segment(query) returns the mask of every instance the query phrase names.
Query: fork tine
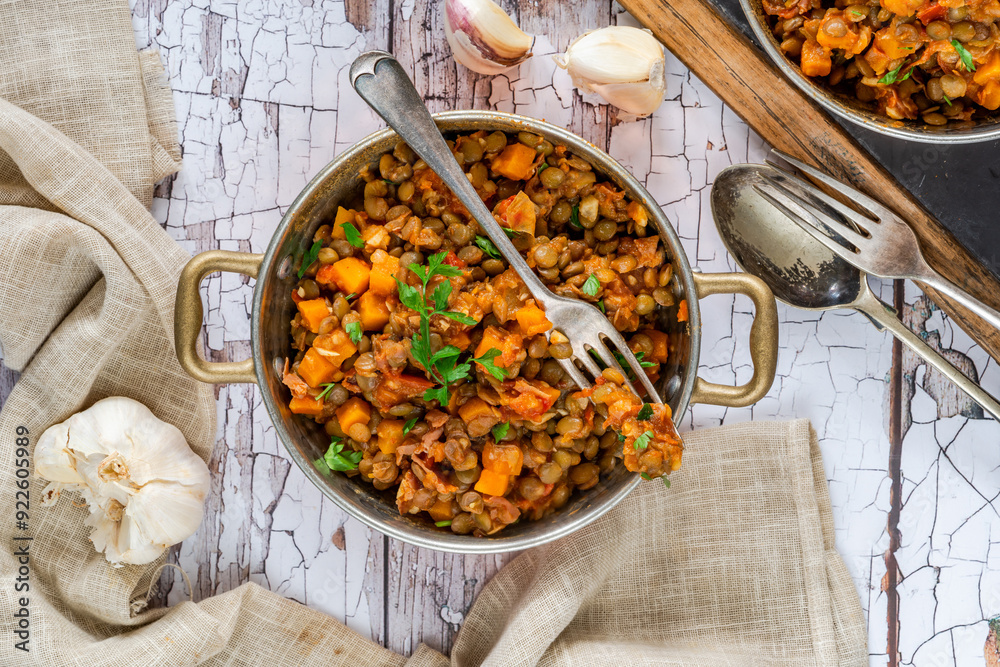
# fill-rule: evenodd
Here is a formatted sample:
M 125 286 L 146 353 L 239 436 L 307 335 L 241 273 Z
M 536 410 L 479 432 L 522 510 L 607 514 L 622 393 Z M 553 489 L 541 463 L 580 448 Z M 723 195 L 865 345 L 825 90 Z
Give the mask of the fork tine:
M 765 188 L 773 204 L 775 199 L 782 203 L 786 209 L 794 211 L 795 215 L 827 235 L 834 235 L 839 236 L 859 249 L 869 244 L 870 240 L 847 225 L 843 224 L 817 208 L 781 183 L 765 177 L 765 181 L 754 186 L 759 193 L 764 194 Z
M 592 384 L 575 365 L 571 358 L 558 360 L 560 364 L 581 391 L 590 388 Z
M 777 156 L 819 181 L 838 192 L 867 210 L 873 216 L 877 219 L 883 219 L 895 215 L 876 200 L 864 194 L 855 188 L 829 176 L 797 159 L 776 150 L 772 149 L 771 153 Z
M 650 402 L 657 403 L 663 403 L 658 393 L 646 374 L 645 370 L 628 347 L 620 333 L 616 329 L 611 333 L 603 334 L 616 345 L 619 352 L 628 364 L 637 380 L 646 391 Z M 610 351 L 605 343 L 598 338 L 598 345 L 592 347 L 607 366 L 618 370 L 627 381 L 634 384 L 629 378 L 628 373 L 622 368 L 614 354 Z
M 810 215 L 776 190 L 773 195 L 767 191 L 771 189 L 768 183 L 753 186 L 755 190 L 765 199 L 781 211 L 804 231 L 844 260 L 851 262 L 856 260 L 854 251 L 846 247 L 817 227 L 815 220 L 807 222 L 798 212 L 792 210 L 789 206 L 795 206 L 806 215 Z
M 576 355 L 576 357 L 588 372 L 590 372 L 595 378 L 601 376 L 601 369 L 592 356 L 588 351 L 584 350 L 583 354 Z
M 853 223 L 853 231 L 859 231 L 868 232 L 868 228 L 877 223 L 824 193 L 811 184 L 795 176 L 785 176 L 783 172 L 781 177 L 763 176 L 771 183 L 788 194 L 793 195 L 805 205 L 811 203 L 823 213 L 824 206 L 846 219 L 847 223 L 833 215 L 829 215 L 829 211 L 825 211 L 828 215 L 821 220 L 825 223 L 838 230 L 842 227 L 852 228 Z

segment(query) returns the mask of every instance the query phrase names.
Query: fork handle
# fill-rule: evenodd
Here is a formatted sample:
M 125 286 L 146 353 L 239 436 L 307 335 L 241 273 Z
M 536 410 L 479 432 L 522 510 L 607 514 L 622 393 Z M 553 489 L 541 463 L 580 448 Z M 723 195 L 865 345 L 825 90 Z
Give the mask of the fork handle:
M 895 316 L 888 306 L 878 299 L 864 283 L 862 287 L 862 296 L 852 305 L 886 329 L 910 349 L 960 388 L 996 419 L 1000 421 L 1000 402 L 974 381 L 962 373 L 938 352 L 932 348 L 919 336 L 913 332 Z
M 914 278 L 919 281 L 959 303 L 980 317 L 994 328 L 1000 330 L 1000 312 L 982 302 L 942 276 L 924 261 L 925 271 Z
M 507 261 L 525 283 L 535 300 L 544 305 L 550 300 L 551 293 L 536 276 L 484 203 L 457 162 L 421 97 L 399 62 L 388 52 L 373 50 L 360 55 L 351 66 L 349 77 L 355 90 L 442 180 L 484 230 Z

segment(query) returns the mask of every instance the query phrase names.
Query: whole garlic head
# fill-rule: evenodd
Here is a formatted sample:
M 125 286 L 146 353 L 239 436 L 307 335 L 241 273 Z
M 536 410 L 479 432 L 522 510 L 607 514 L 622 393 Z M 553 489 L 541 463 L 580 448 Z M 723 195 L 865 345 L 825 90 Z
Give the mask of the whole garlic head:
M 625 26 L 611 26 L 585 33 L 572 42 L 565 53 L 553 56 L 557 65 L 569 73 L 575 86 L 586 92 L 596 93 L 610 104 L 630 114 L 640 117 L 649 115 L 661 105 L 665 90 L 665 61 L 663 47 L 648 30 Z
M 207 465 L 190 449 L 180 429 L 157 418 L 143 403 L 124 397 L 109 397 L 45 430 L 35 449 L 35 474 L 51 482 L 43 492 L 43 505 L 55 504 L 62 490 L 77 491 L 88 502 L 91 513 L 85 524 L 92 527 L 91 540 L 98 552 L 103 552 L 108 561 L 117 565 L 151 563 L 168 547 L 190 537 L 201 523 L 210 480 Z
M 510 69 L 531 56 L 530 50 L 534 39 L 519 29 L 512 19 L 492 0 L 445 0 L 443 7 L 445 35 L 456 61 L 477 73 L 489 75 L 498 74 Z

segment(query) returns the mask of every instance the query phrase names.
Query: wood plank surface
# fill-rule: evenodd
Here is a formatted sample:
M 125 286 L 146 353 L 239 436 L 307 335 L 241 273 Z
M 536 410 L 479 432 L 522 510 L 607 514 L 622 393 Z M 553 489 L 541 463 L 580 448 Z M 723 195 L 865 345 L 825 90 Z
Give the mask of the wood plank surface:
M 622 5 L 647 27 L 696 75 L 765 140 L 775 148 L 816 166 L 872 195 L 904 217 L 917 232 L 928 260 L 938 271 L 993 307 L 1000 308 L 1000 283 L 961 246 L 910 194 L 819 106 L 781 75 L 775 66 L 744 36 L 723 20 L 707 0 L 620 0 Z M 995 359 L 1000 360 L 1000 332 L 964 308 L 936 292 L 929 290 L 934 301 L 953 317 Z

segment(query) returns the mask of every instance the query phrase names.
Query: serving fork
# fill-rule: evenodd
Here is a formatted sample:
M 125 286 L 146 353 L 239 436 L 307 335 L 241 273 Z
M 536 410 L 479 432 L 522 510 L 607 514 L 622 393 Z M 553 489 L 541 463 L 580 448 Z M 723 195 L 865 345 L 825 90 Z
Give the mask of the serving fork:
M 355 90 L 441 179 L 465 207 L 526 285 L 531 295 L 543 308 L 553 327 L 549 332 L 558 331 L 568 338 L 573 353 L 569 358 L 557 360 L 569 376 L 581 390 L 593 386 L 587 374 L 596 379 L 603 372 L 592 353 L 607 367 L 618 370 L 627 383 L 629 377 L 616 358 L 616 353 L 626 362 L 652 402 L 663 403 L 657 391 L 620 333 L 600 310 L 587 302 L 556 295 L 543 284 L 521 255 L 480 197 L 457 162 L 412 82 L 394 57 L 385 51 L 369 51 L 358 57 L 351 66 L 349 76 Z
M 754 186 L 758 192 L 814 238 L 847 262 L 868 273 L 885 278 L 918 281 L 953 299 L 981 317 L 995 328 L 1000 329 L 1000 312 L 983 303 L 943 277 L 925 259 L 915 232 L 903 219 L 874 199 L 798 160 L 777 151 L 771 152 L 824 185 L 839 193 L 865 211 L 865 215 L 835 199 L 804 180 L 794 176 L 778 179 L 767 175 L 765 182 Z

